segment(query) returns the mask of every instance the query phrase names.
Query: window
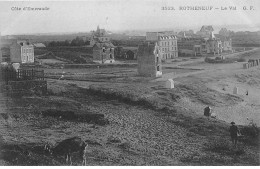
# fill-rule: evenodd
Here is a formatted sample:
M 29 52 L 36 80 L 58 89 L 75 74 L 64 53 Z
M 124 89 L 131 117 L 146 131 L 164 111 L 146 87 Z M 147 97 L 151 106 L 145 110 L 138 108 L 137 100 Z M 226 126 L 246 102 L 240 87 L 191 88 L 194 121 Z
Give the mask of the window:
M 172 45 L 174 45 L 174 42 L 172 40 Z
M 156 61 L 158 64 L 159 60 L 159 57 L 156 57 Z
M 160 71 L 160 66 L 157 66 L 157 71 Z

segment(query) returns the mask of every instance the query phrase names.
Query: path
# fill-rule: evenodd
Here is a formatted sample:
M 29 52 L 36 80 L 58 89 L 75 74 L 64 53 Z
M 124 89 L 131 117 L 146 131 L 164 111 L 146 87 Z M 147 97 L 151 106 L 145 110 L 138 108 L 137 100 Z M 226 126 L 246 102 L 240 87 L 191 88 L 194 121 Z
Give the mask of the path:
M 153 81 L 166 81 L 168 79 L 175 79 L 181 77 L 190 76 L 188 75 L 193 75 L 201 73 L 203 73 L 207 72 L 207 73 L 219 70 L 220 69 L 218 66 L 212 66 L 210 67 L 204 68 L 204 70 L 199 70 L 199 71 L 183 73 L 179 74 L 175 74 L 174 72 L 168 73 L 163 74 L 161 78 L 158 78 Z M 184 62 L 179 62 L 175 63 L 167 64 L 167 67 L 175 67 L 177 68 L 184 64 L 189 64 L 193 63 L 202 62 L 204 60 L 204 56 L 203 58 L 195 59 L 196 60 L 191 60 Z M 225 55 L 225 57 L 232 57 L 237 56 L 237 55 L 246 53 L 254 51 L 260 49 L 258 48 L 254 48 L 254 49 L 246 51 L 234 53 Z M 226 65 L 223 65 L 221 68 L 224 67 L 224 68 L 227 67 L 227 68 L 230 66 Z M 242 68 L 242 64 L 238 62 L 239 63 L 234 63 L 232 64 L 237 64 L 241 65 L 241 69 Z M 193 68 L 191 67 L 184 67 L 188 69 Z

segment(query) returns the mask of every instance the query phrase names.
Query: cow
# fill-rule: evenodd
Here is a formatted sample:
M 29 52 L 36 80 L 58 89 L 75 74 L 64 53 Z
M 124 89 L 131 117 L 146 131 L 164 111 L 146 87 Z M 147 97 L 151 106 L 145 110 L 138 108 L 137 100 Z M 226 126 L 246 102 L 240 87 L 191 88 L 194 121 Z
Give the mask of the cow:
M 44 147 L 45 151 L 50 154 L 56 157 L 59 156 L 64 156 L 65 160 L 68 165 L 69 161 L 72 166 L 71 154 L 75 152 L 79 152 L 83 162 L 84 149 L 85 150 L 87 146 L 87 144 L 79 137 L 74 137 L 72 138 L 66 139 L 62 141 L 52 148 L 49 144 L 46 144 Z

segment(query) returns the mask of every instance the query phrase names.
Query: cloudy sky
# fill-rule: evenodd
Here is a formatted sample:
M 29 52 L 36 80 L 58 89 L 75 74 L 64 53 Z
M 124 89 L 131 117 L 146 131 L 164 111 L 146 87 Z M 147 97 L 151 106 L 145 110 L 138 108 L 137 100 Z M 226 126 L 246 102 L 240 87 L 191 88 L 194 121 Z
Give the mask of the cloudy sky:
M 174 30 L 181 29 L 198 29 L 203 25 L 212 25 L 216 27 L 226 27 L 241 30 L 245 29 L 253 31 L 260 30 L 260 0 L 171 0 L 87 0 L 84 1 L 57 1 L 53 2 L 47 1 L 36 1 L 32 2 L 26 1 L 0 1 L 0 30 L 2 35 L 13 34 L 53 33 L 54 32 L 85 32 L 96 29 L 97 25 L 112 31 L 133 30 L 153 30 L 170 29 Z M 211 10 L 179 10 L 180 7 L 186 7 L 189 6 L 196 6 L 215 7 Z M 49 8 L 49 10 L 39 11 L 23 10 L 25 7 L 36 8 Z M 162 10 L 162 7 L 174 7 L 175 10 Z M 235 6 L 237 10 L 229 10 L 230 6 Z M 219 10 L 227 6 L 228 10 Z M 248 10 L 243 10 L 244 5 Z M 20 7 L 21 10 L 15 10 Z M 249 10 L 252 5 L 253 9 Z

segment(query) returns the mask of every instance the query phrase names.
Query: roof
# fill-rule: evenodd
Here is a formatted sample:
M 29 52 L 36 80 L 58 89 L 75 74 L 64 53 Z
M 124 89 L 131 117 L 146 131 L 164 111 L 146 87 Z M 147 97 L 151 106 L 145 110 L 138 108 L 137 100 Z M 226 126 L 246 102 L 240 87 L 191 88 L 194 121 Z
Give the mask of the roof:
M 173 35 L 164 35 L 159 37 L 162 39 L 177 39 L 177 36 Z
M 47 47 L 42 43 L 35 43 L 33 45 L 36 47 L 40 47 L 38 48 L 43 47 Z
M 27 40 L 17 40 L 17 42 L 16 43 L 21 46 L 32 46 L 32 44 Z
M 210 25 L 203 25 L 200 31 L 202 32 L 203 31 L 214 31 L 213 27 Z

